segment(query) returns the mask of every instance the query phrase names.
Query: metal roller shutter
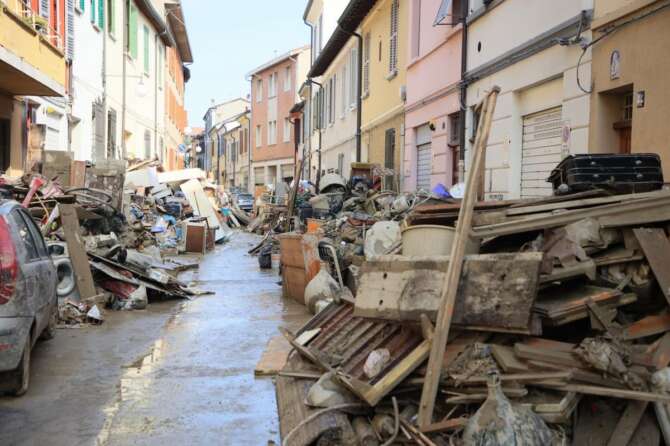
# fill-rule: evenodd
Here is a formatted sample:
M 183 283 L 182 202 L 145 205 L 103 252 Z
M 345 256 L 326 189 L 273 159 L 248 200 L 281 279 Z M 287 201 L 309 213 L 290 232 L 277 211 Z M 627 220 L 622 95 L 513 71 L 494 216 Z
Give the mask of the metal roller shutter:
M 523 122 L 522 162 L 521 181 L 521 198 L 539 197 L 552 195 L 552 186 L 546 180 L 554 167 L 561 161 L 562 153 L 562 107 L 557 107 L 525 116 Z
M 428 125 L 425 125 L 417 129 L 417 190 L 423 189 L 430 192 L 431 186 L 432 160 L 432 140 L 431 131 Z

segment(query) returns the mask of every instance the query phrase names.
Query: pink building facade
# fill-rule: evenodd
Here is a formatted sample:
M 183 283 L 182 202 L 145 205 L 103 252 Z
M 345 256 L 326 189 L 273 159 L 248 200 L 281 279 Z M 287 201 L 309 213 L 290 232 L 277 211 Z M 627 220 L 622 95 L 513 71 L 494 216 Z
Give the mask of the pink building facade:
M 412 0 L 410 9 L 409 62 L 407 69 L 407 98 L 405 112 L 405 141 L 403 165 L 403 187 L 404 191 L 429 190 L 439 183 L 449 186 L 455 182 L 458 170 L 460 123 L 460 98 L 462 26 L 458 21 L 461 1 L 453 1 L 449 8 L 455 10 L 447 16 L 438 15 L 444 0 Z

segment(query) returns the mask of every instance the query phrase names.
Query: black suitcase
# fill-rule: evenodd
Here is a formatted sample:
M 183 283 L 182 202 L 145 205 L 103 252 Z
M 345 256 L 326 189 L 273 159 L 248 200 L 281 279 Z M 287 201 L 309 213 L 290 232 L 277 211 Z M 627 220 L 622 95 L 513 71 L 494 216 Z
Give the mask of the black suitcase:
M 660 157 L 656 154 L 586 154 L 582 155 L 571 155 L 562 160 L 552 172 L 547 181 L 552 183 L 555 194 L 564 194 L 598 188 L 611 190 L 617 193 L 629 193 L 650 191 L 660 189 L 663 185 L 663 178 Z

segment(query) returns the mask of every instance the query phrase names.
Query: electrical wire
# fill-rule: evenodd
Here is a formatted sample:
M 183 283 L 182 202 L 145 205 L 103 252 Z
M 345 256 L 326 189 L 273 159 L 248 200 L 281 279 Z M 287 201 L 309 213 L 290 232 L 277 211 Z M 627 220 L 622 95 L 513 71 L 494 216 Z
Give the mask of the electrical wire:
M 591 94 L 594 90 L 592 88 L 587 90 L 582 86 L 579 74 L 580 66 L 584 56 L 589 48 L 620 29 L 626 26 L 655 14 L 666 8 L 670 7 L 670 1 L 654 9 L 636 17 L 634 17 L 624 22 L 605 28 L 602 35 L 582 47 L 582 52 L 578 60 L 576 68 L 576 79 L 578 87 L 580 90 L 587 94 Z

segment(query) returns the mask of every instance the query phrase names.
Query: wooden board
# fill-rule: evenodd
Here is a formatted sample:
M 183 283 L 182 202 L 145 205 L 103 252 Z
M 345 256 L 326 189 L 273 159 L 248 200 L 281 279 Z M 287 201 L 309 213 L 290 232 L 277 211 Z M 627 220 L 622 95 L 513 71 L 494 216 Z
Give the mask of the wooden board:
M 461 328 L 484 327 L 495 330 L 528 333 L 530 313 L 536 295 L 542 253 L 522 253 L 518 254 L 492 254 L 466 256 L 454 310 L 453 323 Z M 436 320 L 441 296 L 441 289 L 449 262 L 447 256 L 414 257 L 398 256 L 381 256 L 363 263 L 355 305 L 355 316 L 394 320 L 407 320 L 418 321 L 421 314 L 425 314 L 432 320 Z
M 76 277 L 79 294 L 82 299 L 90 298 L 97 294 L 95 288 L 87 254 L 84 247 L 84 244 L 80 237 L 79 228 L 79 223 L 74 205 L 70 204 L 59 204 L 60 217 L 64 232 L 73 269 Z
M 310 388 L 314 384 L 313 380 L 280 376 L 276 377 L 276 391 L 281 440 L 285 440 L 289 433 L 307 418 L 317 412 L 318 408 L 310 408 L 304 404 L 305 399 Z M 313 421 L 303 424 L 301 428 L 293 434 L 288 444 L 292 446 L 306 446 L 315 444 L 318 439 L 325 434 L 330 433 L 340 437 L 346 437 L 353 441 L 355 435 L 345 413 L 338 411 L 331 411 L 323 415 L 316 417 Z M 294 369 L 300 369 L 304 368 L 298 355 L 292 354 L 287 367 Z
M 264 351 L 255 368 L 254 373 L 257 376 L 277 375 L 285 366 L 289 355 L 292 349 L 290 344 L 283 335 L 278 335 L 270 339 Z
M 452 324 L 465 327 L 494 327 L 509 330 L 529 331 L 530 313 L 535 300 L 539 281 L 539 272 L 543 254 L 538 252 L 514 254 L 490 254 L 467 257 L 478 261 L 465 261 L 455 301 Z
M 189 202 L 193 210 L 195 215 L 206 218 L 210 228 L 216 228 L 216 240 L 219 241 L 225 236 L 225 230 L 223 224 L 221 224 L 218 218 L 216 210 L 214 209 L 201 184 L 198 180 L 189 180 L 181 185 L 180 188 Z
M 636 228 L 633 231 L 641 247 L 665 297 L 670 304 L 670 242 L 662 228 Z

